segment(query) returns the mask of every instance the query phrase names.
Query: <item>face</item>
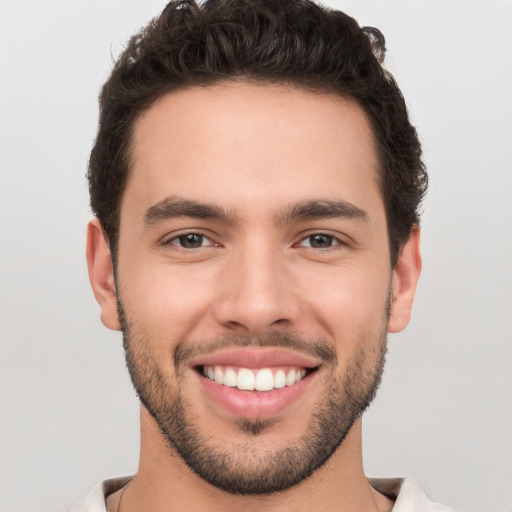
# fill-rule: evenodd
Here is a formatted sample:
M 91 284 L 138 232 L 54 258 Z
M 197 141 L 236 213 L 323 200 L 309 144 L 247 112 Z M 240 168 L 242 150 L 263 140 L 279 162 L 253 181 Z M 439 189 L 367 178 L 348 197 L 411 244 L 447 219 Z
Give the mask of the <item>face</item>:
M 122 323 L 128 365 L 133 382 L 142 402 L 172 448 L 203 479 L 228 492 L 255 494 L 277 492 L 300 482 L 331 457 L 372 398 L 382 373 L 387 329 L 400 330 L 400 276 L 390 268 L 385 212 L 378 181 L 378 165 L 370 127 L 361 109 L 353 103 L 330 95 L 319 95 L 279 86 L 231 84 L 173 92 L 155 103 L 134 125 L 133 169 L 121 202 L 120 234 L 115 298 L 103 307 L 103 322 L 115 329 Z

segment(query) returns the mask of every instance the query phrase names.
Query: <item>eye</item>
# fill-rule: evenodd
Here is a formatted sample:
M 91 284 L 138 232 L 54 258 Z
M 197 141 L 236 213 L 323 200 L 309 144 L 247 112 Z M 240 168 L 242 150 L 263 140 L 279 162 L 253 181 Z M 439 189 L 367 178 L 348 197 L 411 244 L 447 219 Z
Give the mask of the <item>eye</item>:
M 187 233 L 175 237 L 169 240 L 167 243 L 175 245 L 181 248 L 188 249 L 194 249 L 202 247 L 211 246 L 217 246 L 218 244 L 214 243 L 211 239 L 199 233 Z
M 316 249 L 324 249 L 329 248 L 335 245 L 339 245 L 340 241 L 332 235 L 321 233 L 315 233 L 300 241 L 299 246 L 304 247 L 310 247 Z

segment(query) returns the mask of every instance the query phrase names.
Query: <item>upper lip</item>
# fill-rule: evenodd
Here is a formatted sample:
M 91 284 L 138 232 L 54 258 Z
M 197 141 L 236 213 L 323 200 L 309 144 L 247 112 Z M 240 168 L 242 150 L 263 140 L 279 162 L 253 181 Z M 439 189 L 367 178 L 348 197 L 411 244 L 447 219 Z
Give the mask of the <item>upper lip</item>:
M 220 350 L 213 353 L 195 357 L 190 362 L 191 367 L 210 365 L 217 365 L 234 366 L 246 368 L 263 368 L 275 366 L 295 366 L 307 368 L 313 368 L 319 366 L 320 362 L 317 358 L 287 349 L 268 347 L 249 348 L 246 347 L 242 348 L 233 348 Z

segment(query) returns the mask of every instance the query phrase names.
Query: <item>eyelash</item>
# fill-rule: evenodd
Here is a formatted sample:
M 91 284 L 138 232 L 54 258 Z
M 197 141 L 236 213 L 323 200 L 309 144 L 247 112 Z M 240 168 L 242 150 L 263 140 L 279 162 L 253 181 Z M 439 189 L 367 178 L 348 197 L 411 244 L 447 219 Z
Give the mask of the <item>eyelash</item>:
M 169 239 L 164 241 L 162 245 L 173 245 L 181 250 L 192 251 L 207 247 L 220 247 L 220 244 L 216 243 L 213 239 L 204 233 L 199 231 L 191 231 L 178 234 Z M 327 232 L 312 232 L 301 238 L 298 242 L 294 244 L 294 247 L 305 247 L 314 250 L 319 250 L 325 252 L 331 250 L 336 250 L 337 247 L 348 245 L 343 239 Z M 303 243 L 309 240 L 311 244 L 311 239 L 314 237 L 324 237 L 330 240 L 331 245 L 324 247 L 314 247 L 310 245 L 303 245 Z M 183 245 L 179 245 L 180 239 L 192 236 L 201 237 L 201 245 L 194 247 L 184 247 Z M 204 246 L 203 244 L 205 240 L 212 242 Z
M 312 232 L 301 238 L 299 242 L 294 245 L 301 247 L 307 247 L 308 249 L 325 251 L 334 250 L 340 246 L 346 246 L 347 244 L 344 240 L 337 236 L 328 232 Z M 312 241 L 310 240 L 314 237 L 324 237 L 330 239 L 331 245 L 327 247 L 313 247 L 310 245 L 304 245 L 302 244 L 308 240 Z
M 212 240 L 212 238 L 205 234 L 199 231 L 192 231 L 188 232 L 181 233 L 163 241 L 163 245 L 172 245 L 176 246 L 179 250 L 193 251 L 200 248 L 209 247 L 218 247 L 221 245 Z M 202 243 L 197 247 L 185 247 L 172 242 L 179 242 L 183 238 L 189 237 L 192 236 L 201 237 L 201 242 L 204 242 L 206 239 L 212 243 L 206 245 L 202 245 Z

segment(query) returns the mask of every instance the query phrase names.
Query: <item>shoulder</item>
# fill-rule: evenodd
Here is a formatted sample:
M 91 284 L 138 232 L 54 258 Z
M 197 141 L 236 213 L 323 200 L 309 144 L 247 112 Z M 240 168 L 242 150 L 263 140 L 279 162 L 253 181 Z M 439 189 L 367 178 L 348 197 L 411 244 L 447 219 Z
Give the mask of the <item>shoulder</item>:
M 391 512 L 455 512 L 455 510 L 446 506 L 431 501 L 414 479 L 409 477 L 401 479 L 368 479 L 374 489 L 395 500 L 395 504 Z
M 69 512 L 106 512 L 106 498 L 111 494 L 115 492 L 125 485 L 132 477 L 121 477 L 106 480 L 95 486 L 89 493 L 84 500 L 81 501 L 72 506 Z

